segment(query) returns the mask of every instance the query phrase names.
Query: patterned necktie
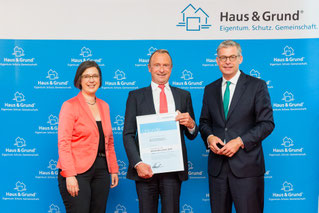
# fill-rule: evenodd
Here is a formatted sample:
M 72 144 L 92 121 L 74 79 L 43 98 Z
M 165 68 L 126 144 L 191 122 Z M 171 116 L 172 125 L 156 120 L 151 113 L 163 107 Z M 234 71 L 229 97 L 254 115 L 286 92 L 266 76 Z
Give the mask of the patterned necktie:
M 223 104 L 225 116 L 225 119 L 227 119 L 228 110 L 229 108 L 228 109 L 229 104 L 230 94 L 229 85 L 232 83 L 229 81 L 226 82 L 227 84 L 224 94 L 224 99 Z
M 165 92 L 164 91 L 165 85 L 161 85 L 157 86 L 161 89 L 160 96 L 160 113 L 167 113 L 168 111 L 167 101 Z

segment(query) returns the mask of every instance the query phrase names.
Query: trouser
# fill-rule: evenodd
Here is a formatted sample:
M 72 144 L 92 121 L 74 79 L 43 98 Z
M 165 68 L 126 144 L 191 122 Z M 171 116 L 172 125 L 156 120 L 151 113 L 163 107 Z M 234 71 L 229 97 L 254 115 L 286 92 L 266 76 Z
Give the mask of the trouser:
M 232 204 L 233 202 L 237 213 L 262 213 L 264 205 L 264 176 L 242 178 L 236 177 L 232 172 L 228 160 L 224 160 L 221 171 L 219 175 L 215 177 L 209 175 L 210 200 L 211 204 L 211 213 L 232 213 Z
M 109 175 L 106 159 L 105 157 L 97 157 L 91 168 L 87 171 L 83 173 L 76 176 L 79 185 L 79 189 L 78 196 L 72 197 L 67 190 L 66 185 L 66 178 L 61 176 L 59 170 L 58 181 L 59 185 L 60 193 L 62 197 L 67 213 L 105 213 L 107 200 L 110 186 L 110 173 Z
M 158 207 L 159 195 L 161 200 L 161 207 L 162 213 L 179 213 L 179 205 L 181 186 L 181 181 L 178 176 L 178 173 L 165 173 L 161 174 L 156 174 L 148 181 L 136 181 L 136 188 L 138 196 L 139 202 L 139 213 L 158 213 Z

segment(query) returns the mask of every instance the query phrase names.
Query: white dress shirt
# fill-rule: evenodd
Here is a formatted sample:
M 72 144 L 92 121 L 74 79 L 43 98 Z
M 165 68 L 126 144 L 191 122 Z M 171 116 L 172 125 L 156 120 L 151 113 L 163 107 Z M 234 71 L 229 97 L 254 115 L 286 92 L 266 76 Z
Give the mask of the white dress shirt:
M 231 82 L 230 86 L 229 84 L 230 96 L 228 108 L 229 109 L 232 99 L 237 83 L 240 76 L 241 72 L 238 70 L 235 76 L 229 80 L 226 80 L 223 76 L 222 81 L 222 100 L 224 100 L 224 94 L 226 89 L 227 83 L 227 81 L 229 81 Z
M 154 106 L 155 108 L 156 114 L 159 114 L 160 112 L 160 96 L 161 88 L 157 87 L 160 86 L 152 81 L 151 84 L 153 99 Z M 165 84 L 164 91 L 166 96 L 168 108 L 168 113 L 174 113 L 176 110 L 175 103 L 171 89 L 168 82 Z M 188 129 L 188 130 L 192 135 L 195 131 L 196 125 L 193 129 Z M 143 162 L 141 161 L 134 166 L 135 167 L 141 163 Z
M 160 96 L 161 88 L 157 87 L 160 86 L 152 81 L 151 84 L 152 91 L 153 97 L 153 101 L 156 113 L 157 114 L 161 113 L 160 112 Z M 168 82 L 165 85 L 164 90 L 166 97 L 167 101 L 168 113 L 172 113 L 176 111 L 175 104 L 172 92 Z
M 230 96 L 228 108 L 229 109 L 236 86 L 241 73 L 239 70 L 238 70 L 234 77 L 229 80 L 226 80 L 223 76 L 222 79 L 222 100 L 224 100 L 224 94 L 226 89 L 227 83 L 227 81 L 229 81 L 231 82 L 230 86 L 229 84 Z M 241 148 L 242 148 L 243 150 L 244 146 L 242 139 L 239 137 L 242 142 Z M 209 146 L 208 139 L 208 137 L 207 139 L 207 143 Z M 225 143 L 226 143 L 225 139 L 224 142 Z M 207 136 L 209 137 L 211 135 Z

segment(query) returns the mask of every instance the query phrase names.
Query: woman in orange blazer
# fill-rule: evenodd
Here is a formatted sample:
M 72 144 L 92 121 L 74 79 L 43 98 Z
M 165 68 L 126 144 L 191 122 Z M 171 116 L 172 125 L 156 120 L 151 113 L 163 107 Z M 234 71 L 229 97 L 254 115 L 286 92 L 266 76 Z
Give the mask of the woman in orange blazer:
M 101 85 L 102 80 L 100 67 L 93 61 L 85 61 L 79 65 L 74 80 L 74 85 L 81 90 L 77 96 L 70 99 L 63 103 L 59 116 L 58 139 L 58 144 L 59 158 L 57 166 L 60 170 L 58 178 L 60 192 L 67 212 L 101 212 L 105 213 L 109 189 L 118 185 L 118 167 L 114 147 L 113 137 L 108 104 L 95 96 L 96 91 Z

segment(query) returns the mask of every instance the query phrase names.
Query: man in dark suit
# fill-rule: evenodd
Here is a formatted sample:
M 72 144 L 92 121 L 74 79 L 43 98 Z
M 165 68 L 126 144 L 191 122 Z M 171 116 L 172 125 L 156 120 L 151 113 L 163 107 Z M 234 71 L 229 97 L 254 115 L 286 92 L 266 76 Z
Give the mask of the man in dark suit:
M 232 209 L 233 202 L 237 213 L 258 213 L 263 212 L 264 198 L 264 175 L 265 169 L 262 142 L 274 129 L 273 112 L 266 83 L 262 80 L 249 76 L 238 70 L 243 59 L 240 45 L 233 41 L 229 40 L 221 43 L 217 50 L 217 63 L 223 76 L 219 79 L 205 87 L 202 110 L 200 120 L 200 132 L 206 146 L 210 151 L 208 159 L 208 168 L 211 210 L 215 213 L 230 213 Z
M 198 127 L 196 126 L 190 93 L 184 90 L 174 87 L 169 86 L 168 81 L 170 77 L 172 68 L 172 60 L 167 50 L 157 50 L 150 57 L 148 68 L 152 77 L 152 81 L 150 86 L 136 90 L 130 92 L 127 100 L 123 136 L 123 140 L 126 152 L 129 162 L 129 167 L 127 173 L 127 178 L 135 180 L 137 193 L 139 201 L 139 209 L 141 213 L 157 213 L 158 209 L 158 201 L 160 195 L 162 212 L 167 213 L 179 213 L 179 202 L 181 186 L 182 181 L 188 180 L 188 163 L 184 135 L 191 140 L 197 136 L 198 131 Z M 176 119 L 180 125 L 181 144 L 182 148 L 184 167 L 184 171 L 158 174 L 153 174 L 151 167 L 142 161 L 139 152 L 139 144 L 137 134 L 136 116 L 170 112 L 174 112 L 179 111 Z

